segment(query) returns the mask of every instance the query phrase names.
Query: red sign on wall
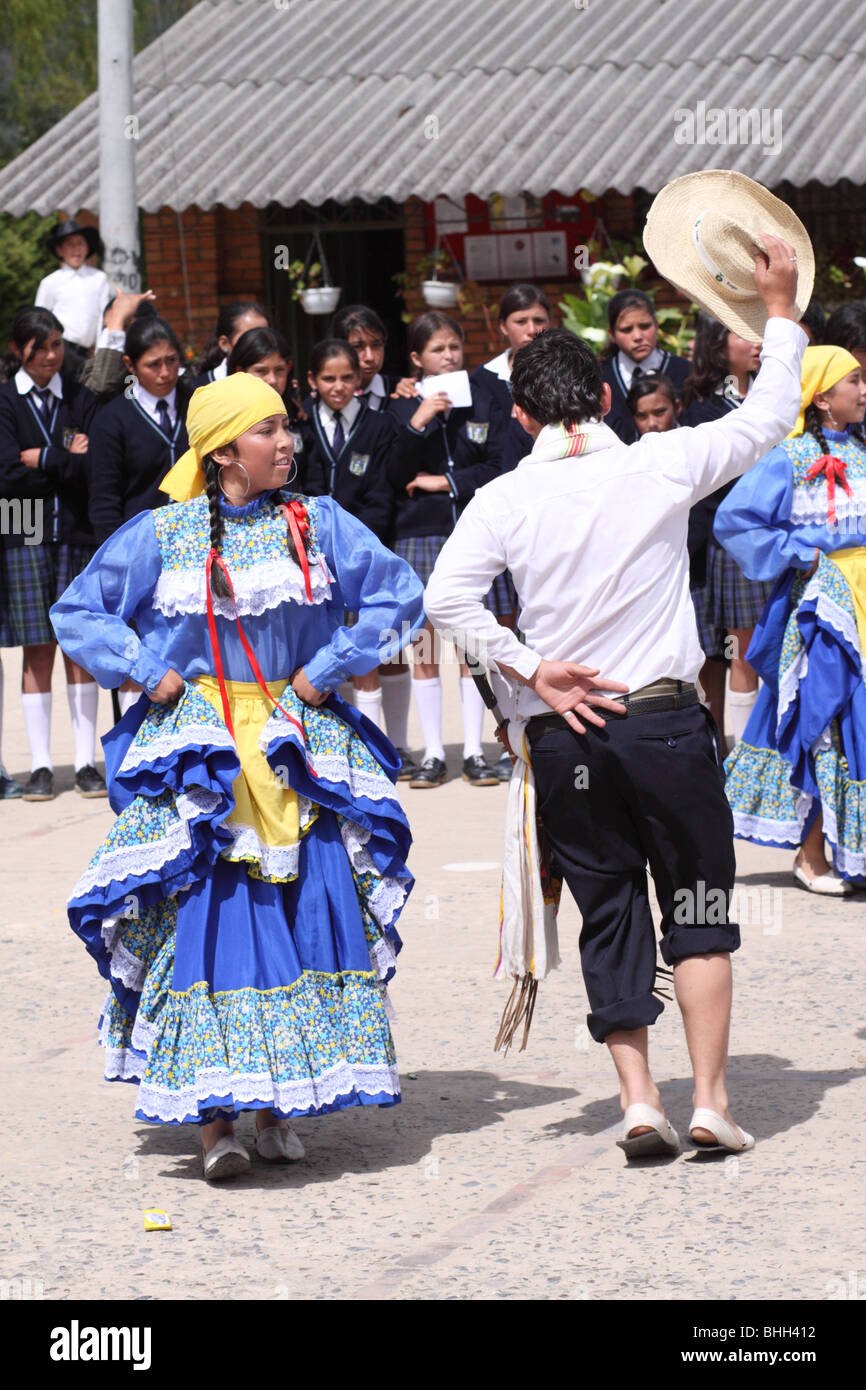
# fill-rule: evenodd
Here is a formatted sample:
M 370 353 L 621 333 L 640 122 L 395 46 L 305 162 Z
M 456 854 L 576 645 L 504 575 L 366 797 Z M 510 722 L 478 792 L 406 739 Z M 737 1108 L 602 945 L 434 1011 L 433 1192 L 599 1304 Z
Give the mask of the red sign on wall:
M 488 202 L 469 194 L 461 204 L 443 197 L 427 204 L 427 244 L 431 253 L 437 248 L 450 254 L 460 278 L 481 281 L 511 281 L 541 279 L 573 278 L 576 248 L 589 242 L 596 219 L 592 196 L 582 192 L 570 197 L 553 192 L 538 200 L 529 195 L 508 198 L 495 195 Z

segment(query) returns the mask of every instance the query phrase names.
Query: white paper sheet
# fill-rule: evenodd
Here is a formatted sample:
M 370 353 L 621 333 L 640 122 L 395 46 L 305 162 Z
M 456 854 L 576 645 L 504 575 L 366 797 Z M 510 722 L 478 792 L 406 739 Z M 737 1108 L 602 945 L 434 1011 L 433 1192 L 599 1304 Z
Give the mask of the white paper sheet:
M 468 373 L 464 370 L 460 370 L 422 378 L 418 385 L 419 394 L 424 398 L 442 392 L 447 394 L 453 407 L 467 407 L 472 405 L 471 387 Z

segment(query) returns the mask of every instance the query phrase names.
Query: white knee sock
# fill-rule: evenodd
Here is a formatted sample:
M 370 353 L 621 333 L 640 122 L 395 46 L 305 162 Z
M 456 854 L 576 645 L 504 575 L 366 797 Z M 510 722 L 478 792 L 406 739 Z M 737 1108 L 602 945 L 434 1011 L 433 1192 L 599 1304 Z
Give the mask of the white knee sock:
M 21 698 L 26 730 L 30 747 L 32 772 L 44 766 L 52 770 L 53 766 L 50 751 L 50 735 L 52 696 L 50 692 L 23 693 Z
M 98 685 L 92 681 L 81 683 L 67 683 L 67 693 L 71 719 L 74 744 L 74 764 L 76 772 L 86 766 L 93 766 L 95 761 L 96 726 L 98 705 Z
M 355 689 L 355 703 L 358 710 L 380 728 L 382 727 L 382 690 L 371 691 Z
M 463 755 L 464 759 L 482 754 L 482 736 L 485 707 L 474 681 L 471 677 L 461 677 L 460 688 L 464 734 L 464 742 Z
M 406 749 L 408 745 L 408 721 L 412 692 L 412 681 L 411 672 L 407 669 L 397 675 L 381 675 L 381 687 L 382 707 L 387 735 L 395 747 Z
M 142 692 L 138 691 L 128 691 L 118 690 L 118 699 L 121 715 L 125 714 L 130 707 L 137 702 Z
M 735 743 L 742 739 L 750 716 L 758 694 L 757 690 L 744 692 L 729 690 L 727 696 L 730 717 Z
M 441 736 L 441 721 L 442 703 L 441 680 L 438 676 L 430 679 L 413 679 L 412 687 L 424 740 L 424 758 L 435 757 L 445 761 L 445 754 Z

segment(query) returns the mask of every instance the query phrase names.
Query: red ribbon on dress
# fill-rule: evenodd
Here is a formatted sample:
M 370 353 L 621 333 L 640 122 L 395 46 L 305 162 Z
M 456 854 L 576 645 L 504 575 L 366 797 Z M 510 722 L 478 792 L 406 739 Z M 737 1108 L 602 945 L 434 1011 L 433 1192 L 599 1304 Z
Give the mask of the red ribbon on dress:
M 206 561 L 206 593 L 207 621 L 223 708 L 224 721 L 234 741 L 235 736 L 223 668 L 217 628 L 215 618 L 211 585 L 211 576 L 214 563 L 223 572 L 229 587 L 231 599 L 235 602 L 234 591 L 228 568 L 215 549 L 211 548 Z M 257 682 L 269 699 L 298 729 L 304 742 L 304 732 L 302 724 L 278 702 L 268 689 L 257 661 L 244 633 L 236 609 L 236 616 L 239 638 Z M 308 770 L 315 778 L 319 775 L 308 763 Z M 300 553 L 305 553 L 301 544 Z
M 846 477 L 847 463 L 836 456 L 825 454 L 816 459 L 805 474 L 806 480 L 811 480 L 823 472 L 826 478 L 828 503 L 827 510 L 828 520 L 834 525 L 837 520 L 835 497 L 837 481 L 848 496 L 852 496 L 852 489 Z
M 280 505 L 279 510 L 287 521 L 295 546 L 296 551 L 304 578 L 306 592 L 308 601 L 312 603 L 312 595 L 308 561 L 303 538 L 309 534 L 309 518 L 305 507 L 297 500 L 290 503 Z

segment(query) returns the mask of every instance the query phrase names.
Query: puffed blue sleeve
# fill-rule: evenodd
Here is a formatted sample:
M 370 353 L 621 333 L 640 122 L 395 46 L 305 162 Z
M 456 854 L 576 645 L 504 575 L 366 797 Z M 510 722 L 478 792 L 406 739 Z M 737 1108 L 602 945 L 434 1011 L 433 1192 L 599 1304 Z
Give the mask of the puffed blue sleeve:
M 732 556 L 747 577 L 752 580 L 774 580 L 791 567 L 808 569 L 814 558 L 814 542 L 803 539 L 802 530 L 790 521 L 793 496 L 793 476 L 791 462 L 781 446 L 768 452 L 750 471 L 742 476 L 718 507 L 713 530 L 716 538 Z
M 304 667 L 308 679 L 317 690 L 333 689 L 350 675 L 366 674 L 383 661 L 391 660 L 424 625 L 423 586 L 412 568 L 380 542 L 374 533 L 332 499 L 323 497 L 318 500 L 318 543 L 337 581 L 331 602 L 359 615 L 357 623 L 351 627 L 340 625 Z
M 116 687 L 129 676 L 150 694 L 171 666 L 130 625 L 140 607 L 151 598 L 162 567 L 152 513 L 143 511 L 118 529 L 104 544 L 49 611 L 60 648 L 106 688 Z

